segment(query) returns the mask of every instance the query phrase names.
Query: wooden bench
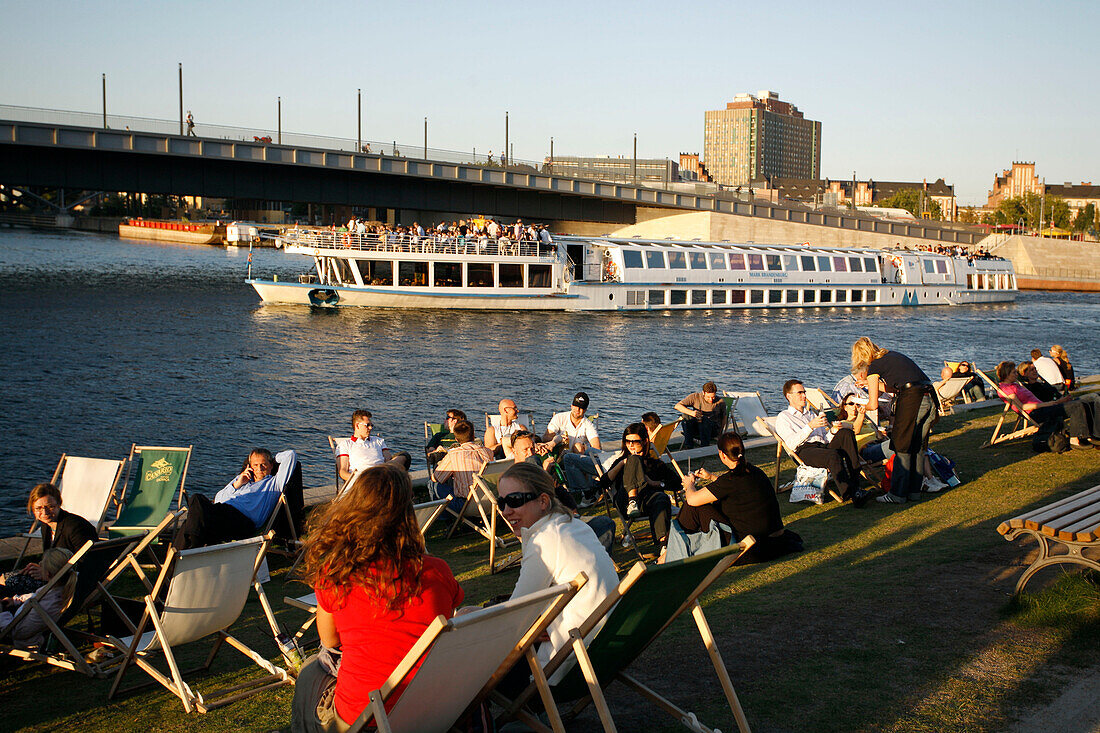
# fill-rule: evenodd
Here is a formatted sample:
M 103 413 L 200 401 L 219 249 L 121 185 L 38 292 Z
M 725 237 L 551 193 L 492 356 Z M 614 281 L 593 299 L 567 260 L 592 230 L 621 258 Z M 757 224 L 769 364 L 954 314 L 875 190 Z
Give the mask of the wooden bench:
M 997 529 L 1007 540 L 1012 541 L 1022 534 L 1032 534 L 1038 542 L 1038 557 L 1024 572 L 1018 581 L 1015 592 L 1019 593 L 1030 578 L 1043 567 L 1056 564 L 1078 564 L 1100 571 L 1100 554 L 1090 558 L 1086 553 L 1100 553 L 1100 485 L 1001 523 Z M 1065 548 L 1065 552 L 1051 553 L 1059 547 Z

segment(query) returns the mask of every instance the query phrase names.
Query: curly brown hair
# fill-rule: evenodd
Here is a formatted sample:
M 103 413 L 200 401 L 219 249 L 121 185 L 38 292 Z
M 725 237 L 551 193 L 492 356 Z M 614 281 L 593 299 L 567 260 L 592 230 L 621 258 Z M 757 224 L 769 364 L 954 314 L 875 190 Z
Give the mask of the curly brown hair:
M 348 595 L 357 585 L 384 603 L 389 611 L 400 609 L 421 592 L 420 581 L 426 547 L 414 513 L 412 487 L 407 473 L 392 465 L 385 464 L 361 472 L 352 484 L 324 509 L 311 515 L 305 545 L 304 578 L 313 588 L 334 594 L 336 608 L 342 607 Z

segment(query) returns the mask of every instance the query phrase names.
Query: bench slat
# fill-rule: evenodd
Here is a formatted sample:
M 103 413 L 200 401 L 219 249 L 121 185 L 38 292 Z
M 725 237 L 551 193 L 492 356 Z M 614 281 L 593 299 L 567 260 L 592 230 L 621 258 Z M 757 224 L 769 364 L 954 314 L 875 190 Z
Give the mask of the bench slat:
M 1099 485 L 1058 501 L 1002 522 L 997 529 L 998 533 L 1005 534 L 1011 530 L 1024 528 L 1040 532 L 1046 524 L 1063 524 L 1055 520 L 1092 502 L 1100 504 L 1100 485 Z
M 1082 517 L 1080 521 L 1062 527 L 1057 533 L 1057 538 L 1061 540 L 1070 541 L 1089 542 L 1094 541 L 1097 535 L 1097 531 L 1100 526 L 1100 509 L 1096 509 L 1092 514 Z

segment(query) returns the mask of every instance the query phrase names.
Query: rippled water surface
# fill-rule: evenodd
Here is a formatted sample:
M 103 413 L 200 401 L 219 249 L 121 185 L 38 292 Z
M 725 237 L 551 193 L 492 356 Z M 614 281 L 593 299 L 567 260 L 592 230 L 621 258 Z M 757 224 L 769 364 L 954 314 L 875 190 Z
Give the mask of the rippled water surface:
M 187 488 L 213 494 L 230 479 L 250 445 L 297 449 L 304 463 L 306 484 L 331 483 L 334 471 L 325 435 L 347 433 L 352 409 L 369 408 L 389 445 L 421 455 L 424 420 L 438 421 L 447 407 L 464 408 L 481 434 L 482 417 L 503 395 L 512 397 L 544 427 L 552 411 L 566 409 L 575 390 L 589 391 L 602 434 L 610 437 L 649 408 L 671 418 L 673 403 L 711 378 L 723 389 L 760 389 L 771 412 L 782 406 L 779 385 L 793 375 L 829 387 L 846 373 L 849 344 L 861 334 L 910 355 L 931 374 L 945 358 L 966 358 L 987 367 L 1004 358 L 1021 360 L 1032 347 L 1060 343 L 1069 351 L 1079 374 L 1096 373 L 1100 300 L 1093 294 L 1021 293 L 1016 304 L 952 307 L 594 314 L 338 309 L 262 305 L 244 281 L 248 250 L 128 241 L 102 235 L 0 230 L 0 342 L 3 358 L 0 464 L 0 533 L 12 534 L 26 526 L 25 498 L 33 483 L 50 479 L 60 454 L 125 458 L 131 444 L 195 445 Z M 308 260 L 269 250 L 256 250 L 253 265 L 259 273 L 291 277 L 311 266 Z

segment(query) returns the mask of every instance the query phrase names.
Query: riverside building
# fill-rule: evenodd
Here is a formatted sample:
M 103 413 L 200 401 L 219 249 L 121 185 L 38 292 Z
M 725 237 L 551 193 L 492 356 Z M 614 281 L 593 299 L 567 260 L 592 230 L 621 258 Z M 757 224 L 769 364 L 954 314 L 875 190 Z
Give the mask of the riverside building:
M 780 100 L 777 93 L 764 90 L 755 95 L 745 93 L 737 95 L 724 109 L 705 111 L 704 158 L 707 170 L 717 183 L 729 186 L 745 185 L 764 176 L 786 178 L 816 179 L 820 177 L 820 154 L 821 122 L 808 119 L 792 104 Z

